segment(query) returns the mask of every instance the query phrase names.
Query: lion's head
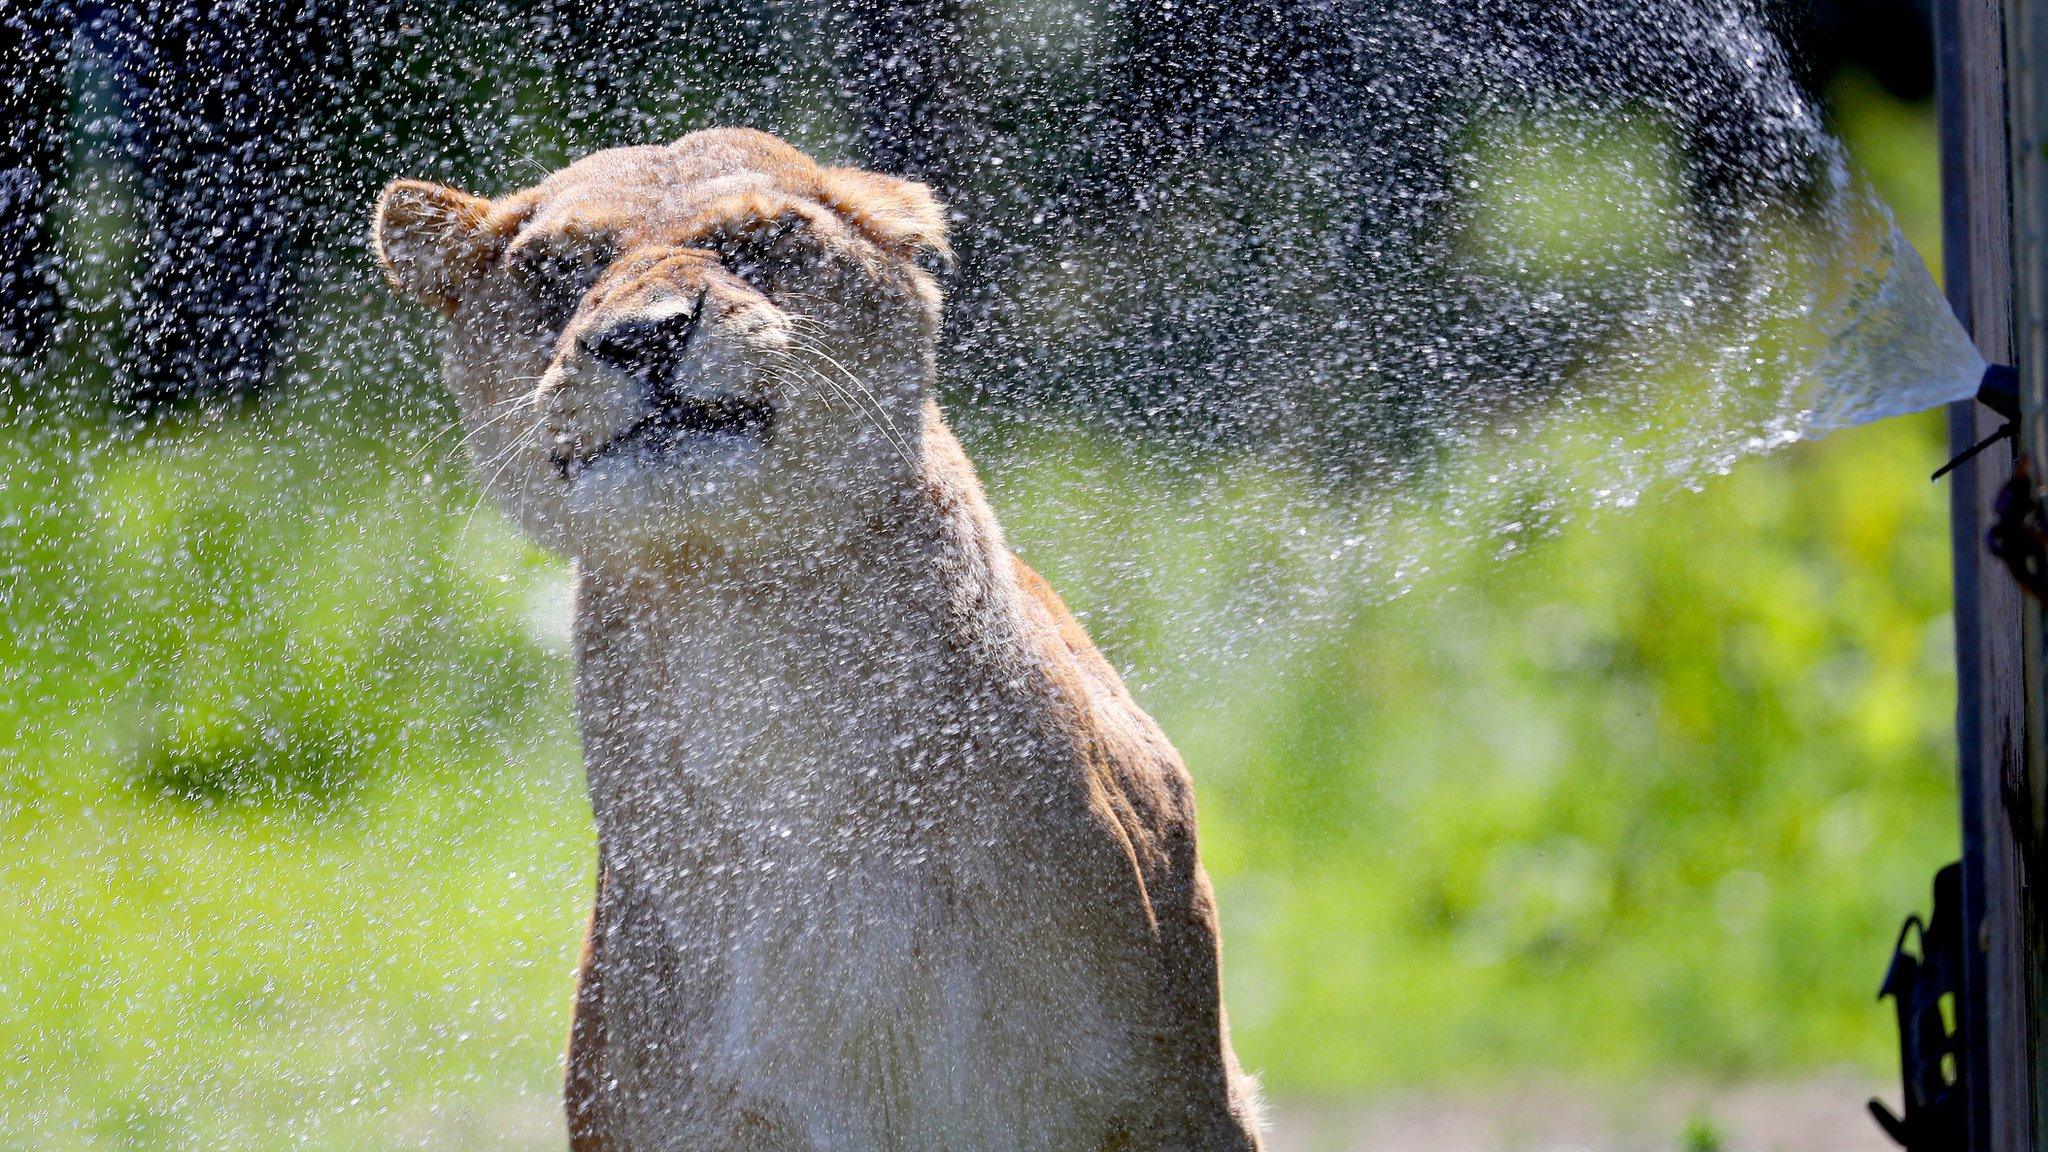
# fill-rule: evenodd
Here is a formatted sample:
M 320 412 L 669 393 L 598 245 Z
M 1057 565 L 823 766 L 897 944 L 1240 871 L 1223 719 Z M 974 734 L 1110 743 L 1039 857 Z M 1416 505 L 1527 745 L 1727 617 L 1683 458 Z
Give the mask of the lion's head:
M 375 245 L 390 283 L 450 317 L 444 369 L 484 484 L 542 541 L 583 557 L 650 558 L 697 549 L 814 548 L 876 513 L 914 477 L 939 315 L 939 293 L 922 262 L 947 256 L 943 212 L 921 184 L 816 162 L 773 136 L 743 129 L 696 132 L 668 146 L 622 148 L 587 156 L 532 188 L 491 200 L 417 180 L 392 182 L 376 206 Z

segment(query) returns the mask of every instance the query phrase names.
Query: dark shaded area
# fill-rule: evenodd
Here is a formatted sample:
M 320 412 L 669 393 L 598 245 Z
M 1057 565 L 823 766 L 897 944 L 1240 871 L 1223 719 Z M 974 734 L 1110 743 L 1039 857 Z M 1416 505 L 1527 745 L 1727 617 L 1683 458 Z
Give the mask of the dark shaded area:
M 1559 105 L 1651 110 L 1681 132 L 1688 189 L 1708 250 L 1760 200 L 1795 203 L 1818 181 L 1813 143 L 1757 103 L 1767 92 L 1678 21 L 1642 21 L 1639 3 L 1318 5 L 1301 0 L 1148 0 L 1073 9 L 1063 25 L 1006 40 L 987 33 L 1003 14 L 958 0 L 877 0 L 856 5 L 499 0 L 457 7 L 402 0 L 140 0 L 122 5 L 41 0 L 0 19 L 0 57 L 16 63 L 0 160 L 0 355 L 37 355 L 58 331 L 65 285 L 53 239 L 74 95 L 94 75 L 112 90 L 118 124 L 94 137 L 136 173 L 137 261 L 118 339 L 107 350 L 124 406 L 145 412 L 193 399 L 247 396 L 264 386 L 310 261 L 359 258 L 361 213 L 382 179 L 406 172 L 501 188 L 549 167 L 526 150 L 545 137 L 566 153 L 660 138 L 706 122 L 773 124 L 794 114 L 806 85 L 830 91 L 852 120 L 855 159 L 929 180 L 958 211 L 954 373 L 978 402 L 1067 405 L 1150 427 L 1184 425 L 1226 439 L 1302 402 L 1369 413 L 1382 429 L 1419 426 L 1430 406 L 1402 384 L 1442 378 L 1453 393 L 1507 362 L 1525 379 L 1562 385 L 1642 290 L 1613 277 L 1590 280 L 1564 306 L 1533 312 L 1518 290 L 1458 270 L 1458 168 L 1475 124 L 1500 113 L 1504 91 Z M 1788 41 L 1792 70 L 1811 92 L 1853 66 L 1909 97 L 1927 91 L 1926 15 L 1916 0 L 1820 0 L 1771 6 L 1761 23 Z M 1088 301 L 1068 341 L 1089 354 L 1027 352 L 1030 296 L 1050 290 L 1042 258 L 1107 234 L 1147 252 L 1104 277 L 1122 282 L 1113 300 Z M 1297 195 L 1247 183 L 1246 162 L 1281 150 L 1304 157 Z M 1185 204 L 1199 205 L 1226 243 L 1196 253 L 1169 226 Z M 1261 363 L 1313 351 L 1329 378 L 1261 385 Z M 1235 313 L 1251 291 L 1299 303 L 1249 329 Z M 1704 300 L 1732 299 L 1740 283 L 1698 283 Z M 1323 261 L 1322 288 L 1304 281 L 1303 261 Z M 1340 347 L 1319 348 L 1313 332 L 1350 333 Z
M 132 292 L 123 300 L 122 399 L 143 410 L 190 396 L 247 393 L 262 384 L 282 319 L 290 312 L 296 269 L 311 233 L 302 151 L 317 144 L 321 66 L 314 52 L 325 30 L 319 6 L 211 0 L 190 3 L 145 0 L 125 4 L 45 3 L 24 5 L 3 22 L 8 40 L 0 52 L 21 62 L 8 135 L 13 189 L 27 189 L 5 226 L 5 343 L 16 355 L 37 353 L 50 341 L 62 278 L 54 245 L 59 190 L 64 184 L 75 57 L 90 52 L 119 100 L 119 122 L 106 141 L 134 171 L 140 238 Z
M 7 82 L 0 85 L 0 187 L 0 357 L 37 354 L 48 341 L 58 302 L 53 248 L 48 219 L 62 174 L 65 120 L 69 102 L 62 78 L 61 40 L 67 32 L 57 11 L 29 4 L 0 13 L 0 59 Z
M 204 807 L 263 805 L 316 809 L 332 807 L 358 794 L 368 782 L 366 766 L 372 749 L 364 746 L 371 734 L 359 729 L 310 730 L 303 722 L 261 726 L 215 736 L 208 741 L 154 746 L 141 753 L 135 770 L 134 785 L 146 796 Z
M 1786 41 L 1797 78 L 1811 95 L 1824 94 L 1835 76 L 1847 68 L 1867 73 L 1896 98 L 1916 102 L 1932 98 L 1935 77 L 1930 0 L 1774 0 L 1763 8 L 1775 31 Z
M 1970 1020 L 1955 1018 L 1963 989 L 1965 934 L 1960 917 L 1962 864 L 1945 865 L 1935 876 L 1932 909 L 1927 920 L 1911 914 L 1902 926 L 1879 996 L 1893 999 L 1899 1033 L 1903 1091 L 1902 1116 L 1874 1097 L 1867 1104 L 1872 1115 L 1889 1137 L 1907 1152 L 1964 1152 L 1970 1147 L 1964 1104 L 1969 1091 L 1961 1069 Z M 1908 950 L 1909 937 L 1918 952 Z

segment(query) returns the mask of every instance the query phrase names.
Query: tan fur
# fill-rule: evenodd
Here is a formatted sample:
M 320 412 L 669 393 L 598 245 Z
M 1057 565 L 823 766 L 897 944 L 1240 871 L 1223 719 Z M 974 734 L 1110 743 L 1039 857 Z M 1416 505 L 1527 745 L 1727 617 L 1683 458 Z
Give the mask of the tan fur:
M 486 484 L 528 529 L 578 562 L 577 693 L 601 856 L 599 890 L 579 982 L 566 1087 L 574 1149 L 938 1150 L 1257 1149 L 1253 1088 L 1232 1057 L 1221 1005 L 1216 910 L 1196 853 L 1192 788 L 1178 756 L 1048 585 L 1008 551 L 973 469 L 930 397 L 940 297 L 917 257 L 946 254 L 942 212 L 923 187 L 877 174 L 823 167 L 761 133 L 717 130 L 665 147 L 603 152 L 497 202 L 403 182 L 381 204 L 377 243 L 393 285 L 451 314 L 446 370 Z M 762 437 L 720 433 L 637 454 L 619 449 L 659 405 L 645 381 L 590 351 L 624 324 L 695 315 L 669 386 L 769 406 L 774 420 Z M 548 278 L 556 267 L 582 294 L 547 320 Z M 765 265 L 725 251 L 766 245 Z

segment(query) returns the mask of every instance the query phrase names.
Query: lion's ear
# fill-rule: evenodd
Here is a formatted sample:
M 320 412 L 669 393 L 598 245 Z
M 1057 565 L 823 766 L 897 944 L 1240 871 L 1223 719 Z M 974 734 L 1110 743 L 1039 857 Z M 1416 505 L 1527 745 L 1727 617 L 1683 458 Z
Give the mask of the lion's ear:
M 929 188 L 921 183 L 857 169 L 835 167 L 822 170 L 821 181 L 825 202 L 879 247 L 908 259 L 932 257 L 944 265 L 950 265 L 953 255 L 948 241 L 945 210 Z
M 413 180 L 395 180 L 384 189 L 376 207 L 373 228 L 374 244 L 384 275 L 394 289 L 445 311 L 453 311 L 465 284 L 495 258 L 501 239 L 490 223 L 492 201 L 441 185 Z

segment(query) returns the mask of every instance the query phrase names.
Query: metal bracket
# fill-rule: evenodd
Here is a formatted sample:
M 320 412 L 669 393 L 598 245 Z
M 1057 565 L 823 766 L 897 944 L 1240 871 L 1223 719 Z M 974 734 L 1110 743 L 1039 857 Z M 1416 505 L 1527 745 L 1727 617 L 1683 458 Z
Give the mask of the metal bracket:
M 1962 992 L 1964 939 L 1958 911 L 1961 900 L 1961 864 L 1944 866 L 1934 879 L 1932 913 L 1924 924 L 1917 915 L 1909 916 L 1903 925 L 1879 997 L 1894 998 L 1900 1036 L 1904 1116 L 1899 1116 L 1875 1098 L 1868 1103 L 1871 1114 L 1888 1135 L 1908 1152 L 1966 1152 L 1967 1138 L 1962 1058 L 1964 1018 L 1957 1010 Z M 1907 951 L 1907 937 L 1917 937 L 1918 955 Z
M 1993 364 L 1987 366 L 1975 397 L 1976 401 L 2004 417 L 2004 423 L 1996 431 L 1955 456 L 1933 473 L 1930 480 L 1938 480 L 2002 440 L 2017 438 L 2020 422 L 2020 408 L 2017 371 L 2010 366 Z
M 2020 587 L 2038 600 L 2048 600 L 2048 513 L 2048 504 L 2024 453 L 2016 461 L 2012 475 L 2000 489 L 1993 503 L 1993 522 L 1986 535 L 1986 546 L 1991 553 L 2003 561 Z

